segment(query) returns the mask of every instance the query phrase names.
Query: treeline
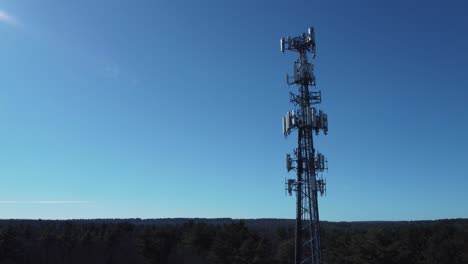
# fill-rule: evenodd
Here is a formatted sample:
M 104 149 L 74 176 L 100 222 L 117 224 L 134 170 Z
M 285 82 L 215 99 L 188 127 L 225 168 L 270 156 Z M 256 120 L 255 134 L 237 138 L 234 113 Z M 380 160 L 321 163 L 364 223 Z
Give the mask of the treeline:
M 89 263 L 118 264 L 123 263 L 146 264 L 242 264 L 247 263 L 264 264 L 283 264 L 293 263 L 294 241 L 294 226 L 290 220 L 260 220 L 230 221 L 223 220 L 221 224 L 207 223 L 203 220 L 177 221 L 177 224 L 163 224 L 151 223 L 139 224 L 138 220 L 122 221 L 118 220 L 104 221 L 26 221 L 16 220 L 0 221 L 0 264 L 25 263 L 46 264 Z M 438 221 L 396 222 L 322 223 L 322 251 L 324 263 L 330 264 L 375 263 L 388 264 L 392 263 L 405 264 L 427 263 L 442 264 L 468 263 L 468 220 L 442 220 Z

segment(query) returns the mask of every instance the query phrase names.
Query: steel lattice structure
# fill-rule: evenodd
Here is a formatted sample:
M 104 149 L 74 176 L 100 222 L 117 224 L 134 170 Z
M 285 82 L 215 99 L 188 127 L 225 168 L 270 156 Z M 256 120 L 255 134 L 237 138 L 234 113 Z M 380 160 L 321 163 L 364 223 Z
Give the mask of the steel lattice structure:
M 322 195 L 326 192 L 326 181 L 317 175 L 327 169 L 327 162 L 324 156 L 315 150 L 313 139 L 314 131 L 317 136 L 321 130 L 326 135 L 328 131 L 328 115 L 312 106 L 322 103 L 321 92 L 315 89 L 316 83 L 313 64 L 309 63 L 309 55 L 314 60 L 316 53 L 316 47 L 314 29 L 309 27 L 308 33 L 304 33 L 300 36 L 292 38 L 281 39 L 281 51 L 293 51 L 299 53 L 299 58 L 294 64 L 294 76 L 287 76 L 287 82 L 289 86 L 294 86 L 298 88 L 297 92 L 290 92 L 290 101 L 296 109 L 287 113 L 283 118 L 283 135 L 288 136 L 292 131 L 297 130 L 298 138 L 298 145 L 292 154 L 286 154 L 286 164 L 288 172 L 294 169 L 297 173 L 297 179 L 287 179 L 286 189 L 290 196 L 295 191 L 297 200 L 296 209 L 295 264 L 321 264 L 319 215 L 318 206 L 318 192 Z

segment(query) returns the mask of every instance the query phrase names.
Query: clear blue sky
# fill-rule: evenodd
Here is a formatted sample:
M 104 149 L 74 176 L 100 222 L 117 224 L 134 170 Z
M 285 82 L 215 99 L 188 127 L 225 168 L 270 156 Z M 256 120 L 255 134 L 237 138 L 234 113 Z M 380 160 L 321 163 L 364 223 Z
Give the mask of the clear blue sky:
M 286 141 L 281 134 L 281 116 L 290 109 L 285 74 L 291 72 L 295 54 L 280 54 L 279 37 L 299 34 L 314 25 L 317 39 L 316 77 L 325 102 L 321 106 L 329 115 L 330 134 L 317 138 L 317 148 L 329 158 L 328 195 L 319 201 L 321 219 L 330 221 L 430 219 L 468 217 L 468 21 L 466 1 L 300 1 L 202 0 L 198 1 L 140 0 L 22 1 L 0 0 L 0 218 L 197 217 L 294 218 L 294 197 L 284 197 L 284 155 L 294 147 L 294 137 Z

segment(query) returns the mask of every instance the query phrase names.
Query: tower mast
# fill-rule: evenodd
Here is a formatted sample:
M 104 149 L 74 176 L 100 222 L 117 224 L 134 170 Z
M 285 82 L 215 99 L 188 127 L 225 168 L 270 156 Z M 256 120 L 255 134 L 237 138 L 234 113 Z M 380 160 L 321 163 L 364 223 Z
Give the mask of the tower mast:
M 320 110 L 315 109 L 314 105 L 321 103 L 321 91 L 314 90 L 316 83 L 313 64 L 309 63 L 309 53 L 314 60 L 316 52 L 315 34 L 313 28 L 309 28 L 308 33 L 304 33 L 300 36 L 292 38 L 281 39 L 281 52 L 286 50 L 297 52 L 299 56 L 298 60 L 294 63 L 294 73 L 292 77 L 287 76 L 287 83 L 298 88 L 297 92 L 290 92 L 290 101 L 296 109 L 287 113 L 283 118 L 283 134 L 288 137 L 294 129 L 298 131 L 298 145 L 293 154 L 286 154 L 286 164 L 288 172 L 296 169 L 296 179 L 288 179 L 286 183 L 286 189 L 291 196 L 294 191 L 296 194 L 296 222 L 295 245 L 295 264 L 321 264 L 319 215 L 318 206 L 318 192 L 322 195 L 326 192 L 326 181 L 317 175 L 327 169 L 327 161 L 321 153 L 315 151 L 313 140 L 313 132 L 318 135 L 321 130 L 324 134 L 328 134 L 328 116 Z

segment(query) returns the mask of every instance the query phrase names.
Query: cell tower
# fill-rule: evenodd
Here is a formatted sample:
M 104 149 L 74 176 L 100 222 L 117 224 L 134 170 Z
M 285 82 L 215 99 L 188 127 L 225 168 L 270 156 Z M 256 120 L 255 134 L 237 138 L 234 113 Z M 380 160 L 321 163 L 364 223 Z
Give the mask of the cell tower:
M 294 169 L 297 173 L 297 179 L 288 179 L 285 184 L 287 192 L 291 195 L 294 191 L 297 197 L 296 212 L 295 257 L 295 264 L 321 264 L 319 215 L 318 206 L 318 192 L 322 195 L 326 192 L 326 182 L 320 174 L 327 169 L 327 161 L 323 155 L 315 150 L 313 143 L 313 132 L 318 135 L 321 130 L 326 136 L 328 132 L 328 115 L 312 106 L 322 102 L 320 90 L 312 91 L 308 88 L 315 88 L 316 82 L 313 64 L 308 62 L 308 54 L 314 60 L 316 53 L 315 33 L 313 28 L 309 28 L 308 32 L 296 37 L 281 38 L 281 52 L 288 50 L 298 52 L 299 58 L 294 64 L 294 71 L 293 76 L 287 76 L 287 83 L 298 88 L 297 93 L 289 92 L 290 101 L 296 109 L 289 112 L 282 118 L 283 128 L 283 134 L 288 137 L 294 129 L 298 131 L 298 146 L 293 153 L 286 155 L 286 165 L 288 172 Z

